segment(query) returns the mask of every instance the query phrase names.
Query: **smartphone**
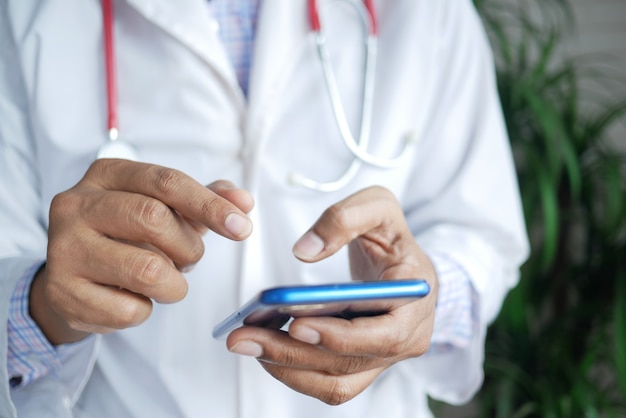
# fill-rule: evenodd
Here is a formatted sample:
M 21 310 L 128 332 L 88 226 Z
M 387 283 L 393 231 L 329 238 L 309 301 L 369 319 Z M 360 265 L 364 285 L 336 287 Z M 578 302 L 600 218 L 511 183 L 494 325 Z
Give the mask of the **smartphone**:
M 212 336 L 218 339 L 224 337 L 233 330 L 243 325 L 249 325 L 279 329 L 292 318 L 307 316 L 334 316 L 348 319 L 361 316 L 371 316 L 385 313 L 399 306 L 427 295 L 430 290 L 428 283 L 420 278 L 383 281 L 355 281 L 340 283 L 313 285 L 302 285 L 270 288 L 262 291 L 213 328 Z

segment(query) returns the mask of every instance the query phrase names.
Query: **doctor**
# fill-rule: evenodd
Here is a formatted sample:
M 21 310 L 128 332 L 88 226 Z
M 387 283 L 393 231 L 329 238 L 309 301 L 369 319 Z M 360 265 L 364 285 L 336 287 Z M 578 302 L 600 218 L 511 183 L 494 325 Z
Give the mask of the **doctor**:
M 470 0 L 319 1 L 263 0 L 257 8 L 251 1 L 203 0 L 116 0 L 110 9 L 106 1 L 0 0 L 0 316 L 6 325 L 0 332 L 0 417 L 430 417 L 426 395 L 452 403 L 467 402 L 481 385 L 485 334 L 528 253 L 514 169 L 499 106 L 488 44 Z M 295 320 L 287 332 L 248 327 L 233 331 L 225 343 L 211 338 L 212 326 L 262 288 L 284 284 L 409 278 L 424 277 L 433 289 L 428 297 L 377 317 L 356 319 L 312 318 Z M 328 61 L 315 49 L 326 39 Z M 324 36 L 314 36 L 318 15 Z

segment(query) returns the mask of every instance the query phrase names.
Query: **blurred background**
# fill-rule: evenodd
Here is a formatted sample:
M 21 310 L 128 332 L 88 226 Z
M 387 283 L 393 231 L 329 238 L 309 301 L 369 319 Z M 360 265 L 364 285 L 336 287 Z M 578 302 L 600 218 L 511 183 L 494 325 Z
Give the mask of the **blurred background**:
M 432 402 L 433 410 L 438 418 L 495 417 L 501 418 L 626 417 L 626 0 L 474 0 L 488 30 L 497 64 L 498 86 L 516 162 L 532 250 L 531 258 L 523 267 L 520 284 L 510 294 L 497 321 L 490 327 L 486 349 L 484 386 L 470 405 L 458 407 Z

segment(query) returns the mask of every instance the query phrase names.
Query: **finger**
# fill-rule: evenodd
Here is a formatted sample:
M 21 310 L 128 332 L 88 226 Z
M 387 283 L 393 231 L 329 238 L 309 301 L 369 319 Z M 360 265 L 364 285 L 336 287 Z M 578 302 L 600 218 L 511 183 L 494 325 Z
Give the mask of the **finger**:
M 86 185 L 90 184 L 100 188 L 136 193 L 152 197 L 163 202 L 185 217 L 198 222 L 221 235 L 237 240 L 245 239 L 251 232 L 252 224 L 244 212 L 235 205 L 202 185 L 190 177 L 177 170 L 160 166 L 123 160 L 101 159 L 94 162 L 88 171 L 83 181 Z
M 144 322 L 150 315 L 152 311 L 152 303 L 150 299 L 126 290 L 96 284 L 87 280 L 79 278 L 66 280 L 61 287 L 58 282 L 51 282 L 46 290 L 47 296 L 50 301 L 68 322 L 73 329 L 86 332 L 108 333 L 112 331 L 136 326 Z M 70 286 L 72 291 L 68 291 Z
M 295 369 L 261 361 L 260 364 L 275 378 L 294 390 L 301 393 L 318 399 L 330 405 L 340 405 L 350 400 L 365 390 L 384 370 L 384 368 L 373 369 L 349 375 L 336 376 L 316 371 Z
M 186 296 L 188 289 L 187 281 L 171 262 L 155 252 L 114 240 L 101 236 L 93 236 L 89 239 L 85 239 L 84 250 L 89 255 L 79 258 L 84 261 L 74 268 L 75 274 L 100 284 L 129 290 L 155 300 L 161 303 L 172 303 L 180 301 Z
M 148 243 L 159 249 L 163 253 L 179 267 L 195 264 L 200 259 L 204 252 L 204 245 L 199 233 L 179 214 L 158 200 L 137 194 L 125 192 L 107 192 L 93 191 L 94 197 L 86 200 L 90 206 L 83 211 L 83 218 L 90 228 L 104 235 L 127 241 L 139 243 Z
M 325 350 L 344 356 L 357 356 L 384 359 L 389 359 L 395 361 L 423 355 L 429 347 L 433 328 L 433 321 L 427 310 L 431 309 L 429 302 L 415 301 L 394 310 L 388 313 L 369 317 L 359 317 L 348 320 L 329 317 L 305 317 L 294 320 L 291 324 L 289 330 L 289 335 L 296 340 L 315 345 Z
M 236 188 L 233 183 L 226 180 L 217 180 L 206 187 L 211 190 L 228 201 L 234 204 L 246 214 L 250 212 L 254 206 L 254 200 L 249 192 L 243 189 Z M 201 235 L 207 232 L 208 228 L 204 225 L 194 220 L 185 217 L 185 220 Z
M 392 193 L 382 187 L 372 187 L 352 195 L 327 209 L 308 232 L 294 245 L 293 252 L 301 260 L 310 262 L 320 260 L 336 252 L 345 245 L 357 238 L 373 231 L 378 231 L 369 238 L 373 245 L 373 250 L 392 252 L 399 239 L 403 239 L 408 232 L 408 228 L 399 205 Z
M 387 360 L 366 356 L 355 355 L 347 356 L 337 354 L 313 345 L 296 340 L 283 331 L 268 330 L 260 327 L 243 327 L 232 332 L 227 339 L 227 345 L 232 352 L 244 355 L 252 355 L 262 361 L 295 369 L 320 371 L 332 375 L 338 375 L 351 374 L 379 367 L 385 364 Z
M 247 190 L 236 187 L 232 182 L 225 180 L 218 180 L 206 186 L 211 190 L 217 194 L 235 205 L 245 213 L 249 213 L 254 206 L 254 200 L 251 194 Z

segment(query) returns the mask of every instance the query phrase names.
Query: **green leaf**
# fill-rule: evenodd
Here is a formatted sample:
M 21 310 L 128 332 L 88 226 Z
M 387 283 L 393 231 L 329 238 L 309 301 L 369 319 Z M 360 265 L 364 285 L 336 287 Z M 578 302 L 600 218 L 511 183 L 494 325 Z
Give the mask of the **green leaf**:
M 619 162 L 615 158 L 611 158 L 605 163 L 606 175 L 605 179 L 606 181 L 606 226 L 609 231 L 614 231 L 622 220 L 624 212 L 623 209 L 624 200 L 623 181 L 624 176 L 620 168 Z
M 541 204 L 543 217 L 544 237 L 542 256 L 542 265 L 545 271 L 551 265 L 555 257 L 558 243 L 559 225 L 559 214 L 557 193 L 549 176 L 544 169 L 540 169 L 538 173 L 539 188 L 541 199 Z
M 580 198 L 582 189 L 582 169 L 573 142 L 569 141 L 563 141 L 562 146 L 562 154 L 564 161 L 567 175 L 573 200 L 577 202 Z
M 614 319 L 615 341 L 615 362 L 619 383 L 623 394 L 626 399 L 626 275 L 622 269 L 621 271 L 617 273 L 616 282 L 616 287 L 614 305 Z
M 534 379 L 527 371 L 523 369 L 522 365 L 514 362 L 506 358 L 500 358 L 492 357 L 487 359 L 485 365 L 485 371 L 489 376 L 496 377 L 497 382 L 504 381 L 508 381 L 514 383 L 514 386 L 518 388 L 518 391 L 523 391 L 534 396 L 537 389 Z M 496 388 L 499 392 L 501 386 L 499 383 Z
M 514 385 L 513 381 L 509 380 L 504 380 L 500 386 L 499 391 L 499 396 L 497 400 L 496 407 L 496 418 L 509 418 L 511 415 L 511 408 L 513 404 L 513 399 Z
M 548 159 L 548 165 L 547 169 L 550 174 L 550 178 L 556 183 L 561 172 L 562 166 L 562 144 L 566 137 L 564 128 L 559 114 L 551 103 L 540 96 L 538 92 L 531 88 L 522 88 L 521 93 L 527 101 L 533 111 L 533 115 L 539 123 L 542 129 L 542 138 L 546 151 Z
M 524 404 L 510 417 L 513 418 L 524 418 L 532 416 L 536 416 L 539 411 L 537 406 L 535 402 L 528 402 Z

